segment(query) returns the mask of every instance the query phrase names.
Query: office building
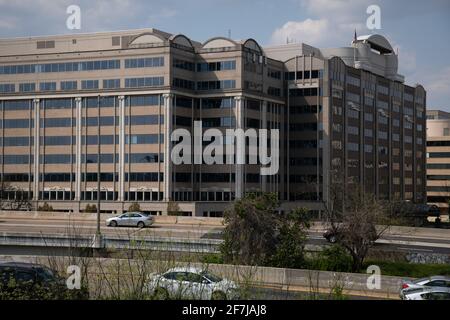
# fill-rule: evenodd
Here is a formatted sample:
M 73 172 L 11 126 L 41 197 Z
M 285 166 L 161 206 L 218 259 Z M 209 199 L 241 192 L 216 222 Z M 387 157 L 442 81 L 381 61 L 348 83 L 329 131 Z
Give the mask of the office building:
M 10 187 L 3 197 L 10 199 L 19 196 L 29 197 L 35 207 L 46 202 L 56 209 L 79 211 L 97 200 L 97 179 L 101 180 L 102 210 L 124 211 L 132 202 L 139 202 L 143 210 L 165 215 L 169 201 L 176 201 L 184 215 L 221 216 L 232 201 L 248 192 L 274 192 L 278 194 L 282 210 L 303 206 L 317 212 L 328 203 L 330 183 L 359 183 L 382 199 L 402 199 L 425 203 L 425 125 L 426 93 L 422 85 L 408 86 L 397 72 L 398 58 L 388 41 L 380 35 L 356 37 L 349 48 L 321 49 L 304 44 L 290 44 L 263 48 L 253 39 L 238 41 L 222 37 L 213 38 L 201 43 L 182 35 L 174 35 L 154 29 L 117 32 L 8 39 L 0 40 L 0 59 L 1 175 Z M 173 145 L 169 141 L 173 129 L 182 128 L 192 132 L 194 120 L 201 120 L 204 128 L 278 129 L 280 133 L 280 167 L 277 175 L 261 176 L 259 164 L 187 164 L 175 165 L 169 160 Z M 99 142 L 101 146 L 100 156 L 96 153 Z M 97 171 L 98 160 L 101 164 L 100 175 Z M 338 179 L 333 172 L 340 172 Z

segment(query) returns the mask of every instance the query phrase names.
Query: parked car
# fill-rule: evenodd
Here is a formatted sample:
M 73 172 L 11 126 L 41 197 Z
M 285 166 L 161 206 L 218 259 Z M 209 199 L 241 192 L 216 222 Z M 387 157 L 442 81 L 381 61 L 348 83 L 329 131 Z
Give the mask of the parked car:
M 450 288 L 440 287 L 422 287 L 420 288 L 413 288 L 402 290 L 399 297 L 403 300 L 450 300 Z
M 58 275 L 57 272 L 45 266 L 31 263 L 5 262 L 0 264 L 0 299 L 38 299 L 42 300 L 61 299 L 88 299 L 89 295 L 87 290 L 69 290 L 66 284 L 66 280 Z
M 423 288 L 430 287 L 435 287 L 450 288 L 450 277 L 448 276 L 430 276 L 432 277 L 423 278 L 411 281 L 403 281 L 401 291 Z
M 330 228 L 324 232 L 323 236 L 327 241 L 331 243 L 335 243 L 339 241 L 340 240 L 342 236 L 344 231 L 343 230 L 338 228 L 336 229 Z M 377 240 L 377 232 L 374 226 L 370 232 L 371 236 L 371 237 L 373 241 Z
M 238 287 L 234 281 L 221 278 L 205 270 L 197 268 L 185 267 L 175 268 L 170 269 L 164 273 L 152 275 L 147 283 L 147 291 L 159 299 L 170 299 L 168 298 L 181 299 L 210 300 L 225 300 L 229 299 L 234 300 L 239 298 Z
M 137 227 L 142 228 L 151 226 L 154 222 L 154 216 L 144 214 L 140 212 L 129 212 L 116 217 L 113 217 L 106 220 L 106 225 L 113 227 L 123 226 L 132 227 Z

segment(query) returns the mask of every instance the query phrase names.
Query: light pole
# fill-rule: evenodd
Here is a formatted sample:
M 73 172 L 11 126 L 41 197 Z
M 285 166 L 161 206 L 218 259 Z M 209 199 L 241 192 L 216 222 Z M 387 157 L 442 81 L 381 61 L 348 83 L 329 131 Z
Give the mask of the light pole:
M 101 143 L 100 120 L 100 104 L 101 98 L 98 94 L 97 101 L 97 112 L 98 110 L 97 119 L 97 176 L 97 216 L 96 223 L 97 223 L 95 236 L 94 234 L 93 248 L 103 248 L 103 241 L 100 226 L 100 222 L 101 190 L 101 166 L 100 162 L 101 148 Z

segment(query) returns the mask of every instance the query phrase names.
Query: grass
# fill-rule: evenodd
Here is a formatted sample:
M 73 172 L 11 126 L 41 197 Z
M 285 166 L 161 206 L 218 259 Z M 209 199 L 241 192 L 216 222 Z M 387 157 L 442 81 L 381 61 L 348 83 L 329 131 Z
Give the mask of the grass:
M 399 262 L 377 261 L 368 261 L 364 263 L 365 269 L 370 265 L 376 265 L 380 267 L 382 275 L 393 276 L 409 277 L 416 278 L 421 278 L 436 275 L 450 275 L 450 265 L 446 264 L 413 264 L 405 262 Z

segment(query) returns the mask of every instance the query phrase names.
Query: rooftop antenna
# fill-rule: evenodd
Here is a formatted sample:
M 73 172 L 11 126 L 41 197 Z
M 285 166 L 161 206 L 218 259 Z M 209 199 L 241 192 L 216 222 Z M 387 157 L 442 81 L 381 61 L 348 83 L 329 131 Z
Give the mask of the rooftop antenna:
M 357 34 L 356 30 L 355 28 L 354 35 L 353 45 L 354 51 L 353 49 L 354 53 L 354 65 L 353 67 L 357 66 L 356 65 L 356 50 Z
M 228 38 L 231 39 L 231 29 L 229 29 L 228 32 Z

